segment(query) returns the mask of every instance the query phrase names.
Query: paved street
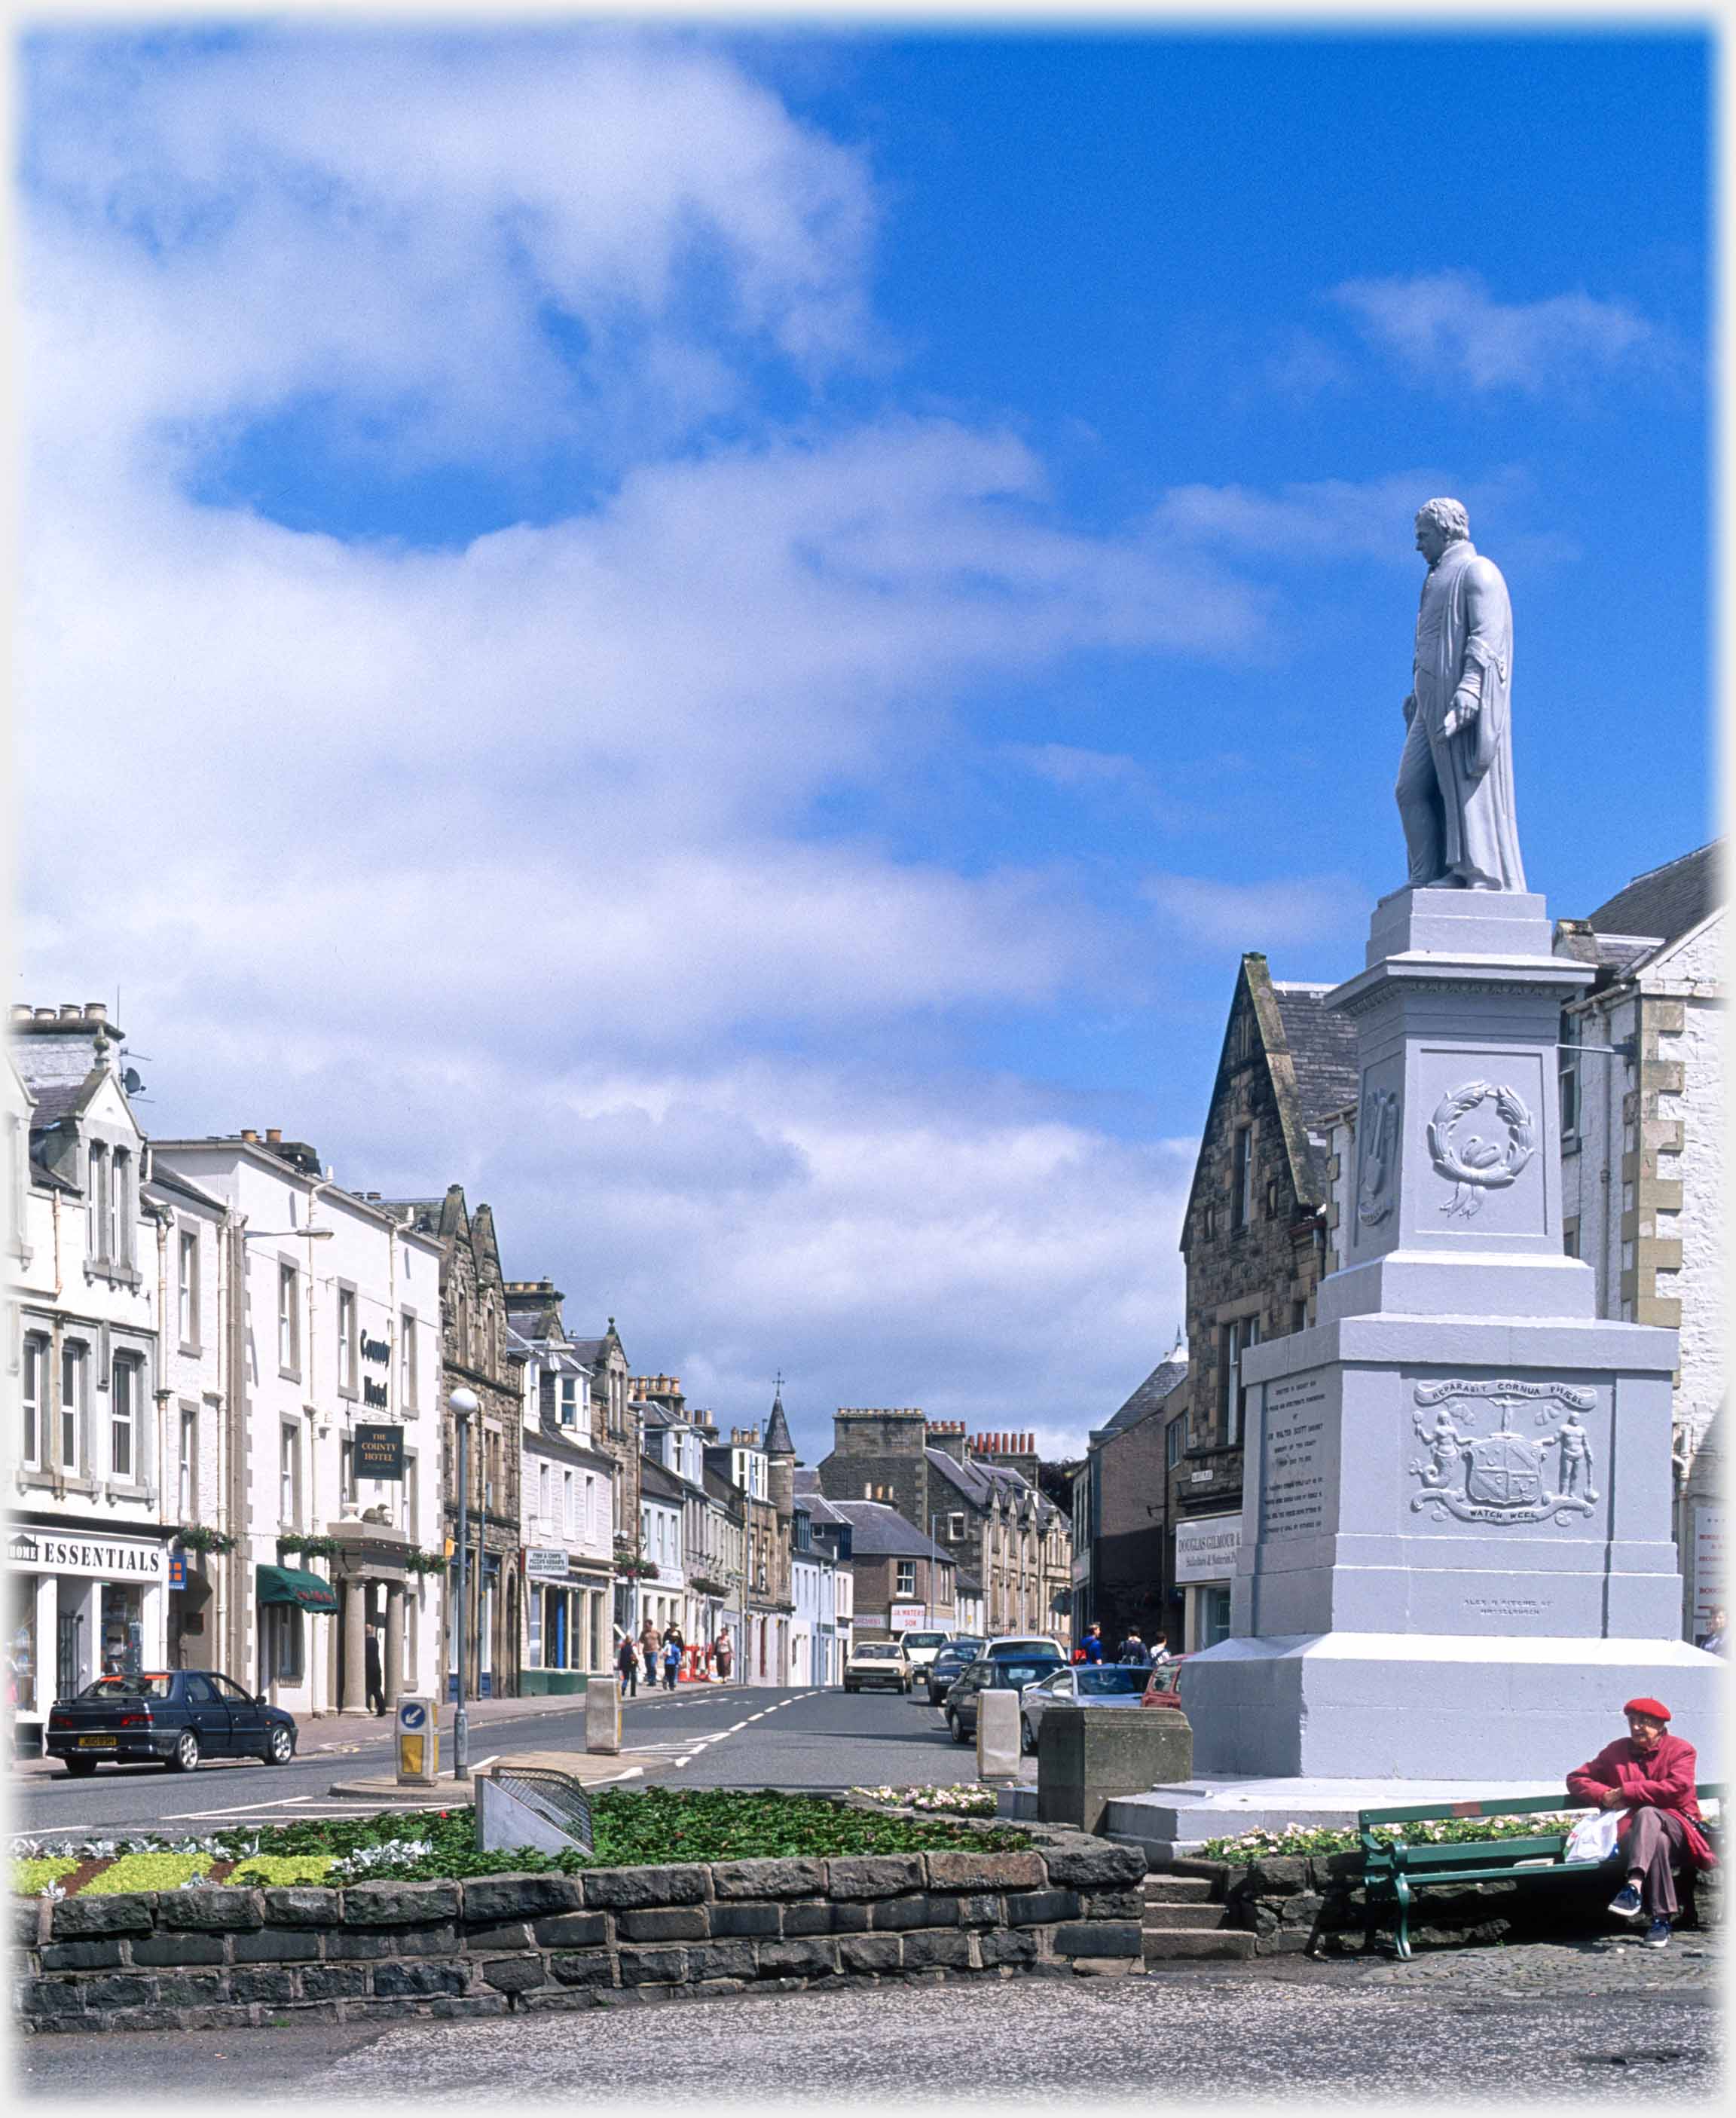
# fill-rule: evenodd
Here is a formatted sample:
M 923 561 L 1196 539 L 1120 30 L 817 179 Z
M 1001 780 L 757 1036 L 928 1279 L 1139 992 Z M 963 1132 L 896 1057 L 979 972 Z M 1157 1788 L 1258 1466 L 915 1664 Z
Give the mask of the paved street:
M 239 2103 L 259 2097 L 434 2103 L 572 2101 L 575 2083 L 604 2084 L 609 2102 L 729 2097 L 918 2099 L 988 2095 L 1130 2097 L 1359 2101 L 1465 2097 L 1590 2105 L 1711 2101 L 1719 2092 L 1720 2018 L 1711 1955 L 1696 1940 L 1656 1957 L 1623 1940 L 1583 1946 L 1456 1952 L 1405 1966 L 1271 1960 L 1250 1965 L 1174 1967 L 1142 1978 L 1019 1980 L 750 1997 L 475 2023 L 292 2027 L 204 2033 L 36 2037 L 16 2046 L 17 2079 L 25 2095 L 58 2098 L 217 2094 Z
M 974 1752 L 950 1741 L 938 1716 L 920 1696 L 715 1686 L 629 1699 L 623 1709 L 623 1742 L 636 1757 L 654 1759 L 634 1777 L 683 1785 L 836 1789 L 858 1783 L 950 1783 L 974 1776 Z M 307 1750 L 286 1768 L 268 1768 L 252 1760 L 204 1764 L 189 1778 L 150 1767 L 105 1769 L 91 1779 L 74 1781 L 56 1770 L 16 1775 L 13 1792 L 15 1829 L 50 1834 L 151 1829 L 187 1832 L 242 1821 L 363 1813 L 366 1806 L 330 1797 L 333 1781 L 374 1776 L 390 1770 L 391 1741 L 384 1732 L 357 1736 L 338 1750 Z M 583 1750 L 583 1712 L 563 1702 L 507 1714 L 505 1701 L 492 1717 L 471 1723 L 472 1764 L 507 1752 Z M 324 1724 L 312 1723 L 301 1732 L 304 1745 L 320 1744 Z M 450 1709 L 442 1728 L 442 1757 L 450 1759 Z

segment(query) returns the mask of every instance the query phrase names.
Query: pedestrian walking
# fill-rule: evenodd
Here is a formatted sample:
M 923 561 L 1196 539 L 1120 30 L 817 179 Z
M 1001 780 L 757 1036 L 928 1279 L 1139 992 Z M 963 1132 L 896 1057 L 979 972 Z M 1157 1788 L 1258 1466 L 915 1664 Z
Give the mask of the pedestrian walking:
M 385 1709 L 381 1650 L 377 1629 L 370 1625 L 366 1631 L 364 1652 L 365 1688 L 368 1712 L 377 1717 L 384 1713 Z
M 733 1656 L 731 1642 L 727 1634 L 720 1633 L 715 1640 L 714 1650 L 718 1676 L 720 1681 L 728 1681 L 730 1676 Z
M 1116 1659 L 1119 1663 L 1150 1667 L 1151 1655 L 1137 1630 L 1131 1628 L 1118 1647 Z
M 624 1696 L 637 1696 L 639 1663 L 637 1650 L 632 1639 L 623 1633 L 616 1654 L 616 1663 Z
M 677 1637 L 673 1631 L 666 1637 L 662 1650 L 664 1689 L 672 1692 L 676 1689 L 683 1650 Z
M 1099 1664 L 1104 1660 L 1104 1650 L 1099 1625 L 1094 1622 L 1088 1628 L 1082 1644 L 1084 1660 L 1088 1664 Z
M 1160 1630 L 1155 1635 L 1151 1644 L 1150 1660 L 1153 1667 L 1161 1666 L 1173 1659 L 1165 1634 Z
M 1697 1752 L 1691 1744 L 1667 1732 L 1669 1709 L 1658 1699 L 1641 1696 L 1623 1706 L 1630 1734 L 1605 1746 L 1592 1760 L 1566 1775 L 1569 1797 L 1600 1809 L 1627 1811 L 1618 1828 L 1618 1844 L 1626 1860 L 1626 1881 L 1608 1908 L 1623 1920 L 1649 1922 L 1642 1941 L 1650 1948 L 1667 1948 L 1678 1908 L 1673 1869 L 1684 1862 L 1701 1870 L 1716 1865 L 1716 1857 L 1700 1827 L 1702 1820 L 1696 1798 Z

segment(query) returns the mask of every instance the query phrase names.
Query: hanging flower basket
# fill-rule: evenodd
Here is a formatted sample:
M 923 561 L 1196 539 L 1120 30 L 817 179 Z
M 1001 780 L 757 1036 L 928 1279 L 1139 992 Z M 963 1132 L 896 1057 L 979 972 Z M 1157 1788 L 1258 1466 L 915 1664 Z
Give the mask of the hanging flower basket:
M 184 1550 L 192 1552 L 213 1552 L 221 1554 L 234 1552 L 237 1541 L 234 1536 L 202 1525 L 179 1525 L 176 1533 L 177 1540 Z

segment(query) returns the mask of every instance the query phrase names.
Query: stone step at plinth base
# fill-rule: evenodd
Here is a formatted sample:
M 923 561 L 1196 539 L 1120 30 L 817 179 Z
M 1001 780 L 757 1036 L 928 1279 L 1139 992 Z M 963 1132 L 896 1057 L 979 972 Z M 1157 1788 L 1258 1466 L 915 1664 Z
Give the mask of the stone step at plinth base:
M 1142 1884 L 1146 1905 L 1192 1903 L 1209 1900 L 1214 1885 L 1211 1878 L 1171 1873 L 1150 1872 Z
M 1227 1907 L 1220 1903 L 1147 1903 L 1143 1924 L 1146 1932 L 1164 1931 L 1215 1931 L 1223 1927 L 1228 1917 Z
M 1252 1933 L 1234 1930 L 1203 1931 L 1183 1928 L 1167 1928 L 1146 1931 L 1142 1938 L 1142 1955 L 1146 1963 L 1178 1960 L 1248 1960 L 1256 1954 L 1256 1937 Z

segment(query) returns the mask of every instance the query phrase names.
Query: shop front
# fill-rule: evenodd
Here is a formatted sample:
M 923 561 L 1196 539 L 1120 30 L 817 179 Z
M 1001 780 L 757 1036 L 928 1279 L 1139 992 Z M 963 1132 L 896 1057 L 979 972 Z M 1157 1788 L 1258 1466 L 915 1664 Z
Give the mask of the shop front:
M 1231 1590 L 1241 1539 L 1241 1517 L 1238 1512 L 1181 1519 L 1175 1528 L 1174 1579 L 1184 1595 L 1184 1649 L 1194 1653 L 1212 1646 L 1229 1635 Z
M 525 1635 L 520 1689 L 525 1696 L 582 1692 L 590 1672 L 607 1669 L 611 1652 L 607 1630 L 612 1582 L 609 1572 L 595 1564 L 576 1561 L 567 1551 L 557 1547 L 527 1547 L 524 1553 Z
M 22 1755 L 39 1754 L 43 1727 L 55 1699 L 72 1696 L 100 1676 L 164 1667 L 170 1531 L 147 1538 L 34 1523 L 25 1517 L 16 1524 L 9 1538 L 6 1621 L 9 1662 L 7 1691 L 17 1750 Z

